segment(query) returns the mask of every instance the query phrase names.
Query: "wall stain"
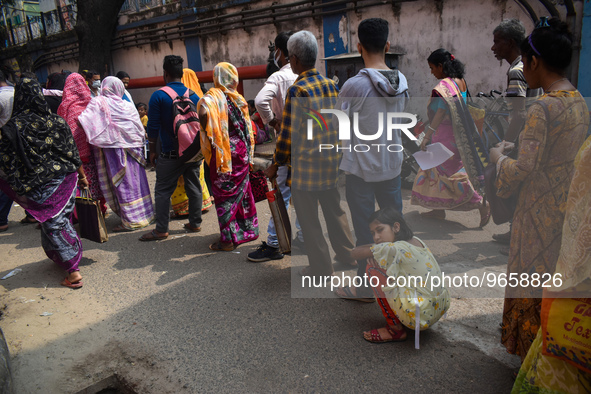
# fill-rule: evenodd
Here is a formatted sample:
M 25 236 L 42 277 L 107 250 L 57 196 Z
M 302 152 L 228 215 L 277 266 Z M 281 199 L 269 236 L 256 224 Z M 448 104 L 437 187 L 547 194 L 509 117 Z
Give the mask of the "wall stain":
M 444 5 L 443 2 L 443 0 L 435 0 L 434 4 L 435 6 L 436 13 L 438 13 L 439 25 L 440 32 L 441 31 L 443 31 L 443 16 L 442 18 Z

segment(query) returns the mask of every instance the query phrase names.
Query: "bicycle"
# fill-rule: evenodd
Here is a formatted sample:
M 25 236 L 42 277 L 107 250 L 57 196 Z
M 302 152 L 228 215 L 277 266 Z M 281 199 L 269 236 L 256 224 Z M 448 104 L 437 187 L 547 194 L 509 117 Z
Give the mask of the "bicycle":
M 473 100 L 471 104 L 481 109 L 485 109 L 485 115 L 482 127 L 482 137 L 486 146 L 490 149 L 503 140 L 506 132 L 509 126 L 508 119 L 510 113 L 508 105 L 504 97 L 500 96 L 502 92 L 492 89 L 489 94 L 479 92 L 476 96 L 478 100 Z M 495 97 L 495 93 L 498 97 Z

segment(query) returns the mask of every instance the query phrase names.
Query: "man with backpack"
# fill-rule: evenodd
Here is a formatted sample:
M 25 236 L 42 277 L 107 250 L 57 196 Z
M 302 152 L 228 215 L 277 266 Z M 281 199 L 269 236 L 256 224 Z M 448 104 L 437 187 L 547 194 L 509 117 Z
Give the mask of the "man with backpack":
M 160 137 L 162 147 L 156 166 L 155 204 L 156 218 L 156 229 L 141 236 L 140 241 L 150 241 L 166 239 L 168 235 L 168 228 L 170 217 L 170 199 L 176 187 L 180 176 L 184 177 L 186 193 L 189 199 L 189 223 L 185 224 L 185 229 L 192 232 L 201 232 L 202 189 L 199 179 L 201 161 L 187 160 L 183 157 L 183 151 L 179 151 L 179 140 L 175 129 L 180 130 L 178 126 L 182 123 L 179 117 L 184 117 L 184 121 L 188 123 L 188 128 L 199 127 L 197 118 L 186 117 L 174 110 L 173 102 L 182 102 L 188 96 L 194 110 L 199 98 L 194 92 L 190 91 L 182 84 L 181 79 L 183 75 L 183 58 L 173 55 L 169 55 L 164 58 L 164 79 L 166 86 L 176 92 L 177 97 L 173 99 L 169 89 L 161 89 L 153 93 L 149 101 L 148 124 L 148 138 L 150 146 L 150 161 L 153 165 L 156 160 L 156 142 Z M 199 132 L 195 136 L 199 141 Z

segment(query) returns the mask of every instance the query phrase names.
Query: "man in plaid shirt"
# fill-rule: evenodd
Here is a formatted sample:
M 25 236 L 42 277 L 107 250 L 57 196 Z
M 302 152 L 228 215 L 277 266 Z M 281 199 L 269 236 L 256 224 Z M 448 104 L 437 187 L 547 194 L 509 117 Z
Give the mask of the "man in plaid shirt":
M 300 222 L 310 266 L 303 269 L 301 275 L 329 276 L 334 272 L 327 243 L 318 216 L 318 203 L 322 208 L 332 246 L 336 254 L 336 259 L 343 263 L 355 264 L 350 253 L 354 246 L 345 211 L 341 207 L 337 183 L 340 155 L 335 148 L 339 145 L 337 128 L 321 121 L 322 128 L 314 124 L 312 140 L 307 134 L 306 121 L 311 118 L 307 115 L 323 108 L 333 108 L 338 94 L 338 88 L 334 82 L 320 75 L 315 67 L 318 49 L 315 36 L 310 31 L 301 31 L 292 35 L 288 42 L 289 59 L 293 72 L 299 76 L 287 92 L 280 133 L 278 137 L 273 163 L 265 172 L 269 178 L 275 178 L 278 166 L 290 164 L 292 172 L 287 181 L 291 186 L 293 202 Z M 332 146 L 332 149 L 320 149 L 320 146 Z

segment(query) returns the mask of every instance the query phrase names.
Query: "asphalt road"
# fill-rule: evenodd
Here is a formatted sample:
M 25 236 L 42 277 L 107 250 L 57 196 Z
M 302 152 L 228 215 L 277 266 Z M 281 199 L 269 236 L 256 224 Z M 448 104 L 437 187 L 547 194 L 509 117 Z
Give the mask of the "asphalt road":
M 243 245 L 233 252 L 211 252 L 207 247 L 219 236 L 215 212 L 205 214 L 202 233 L 185 233 L 181 221 L 171 221 L 171 238 L 146 244 L 136 240 L 143 232 L 111 234 L 108 243 L 98 244 L 83 239 L 84 257 L 81 267 L 85 287 L 76 291 L 59 286 L 64 273 L 43 255 L 38 229 L 17 223 L 25 215 L 19 206 L 11 210 L 9 231 L 0 234 L 0 277 L 17 267 L 23 272 L 0 282 L 1 305 L 5 305 L 0 327 L 4 330 L 12 357 L 14 383 L 17 393 L 75 393 L 116 373 L 139 393 L 256 392 L 407 392 L 507 393 L 513 385 L 512 373 L 519 365 L 519 358 L 507 354 L 499 342 L 503 291 L 470 290 L 455 294 L 446 317 L 420 336 L 420 349 L 415 349 L 414 332 L 404 343 L 370 344 L 363 339 L 362 332 L 385 325 L 378 305 L 331 298 L 294 298 L 292 291 L 292 258 L 257 264 L 246 262 L 246 255 L 258 246 L 258 242 Z M 430 246 L 445 273 L 505 272 L 506 258 L 498 253 L 499 245 L 491 241 L 491 234 L 508 230 L 507 225 L 478 228 L 478 212 L 449 212 L 446 222 L 423 218 L 418 213 L 424 209 L 409 205 L 409 195 L 405 190 L 405 216 L 418 237 Z M 265 240 L 269 212 L 265 202 L 258 203 L 261 240 Z M 119 223 L 113 213 L 106 220 L 110 229 Z

